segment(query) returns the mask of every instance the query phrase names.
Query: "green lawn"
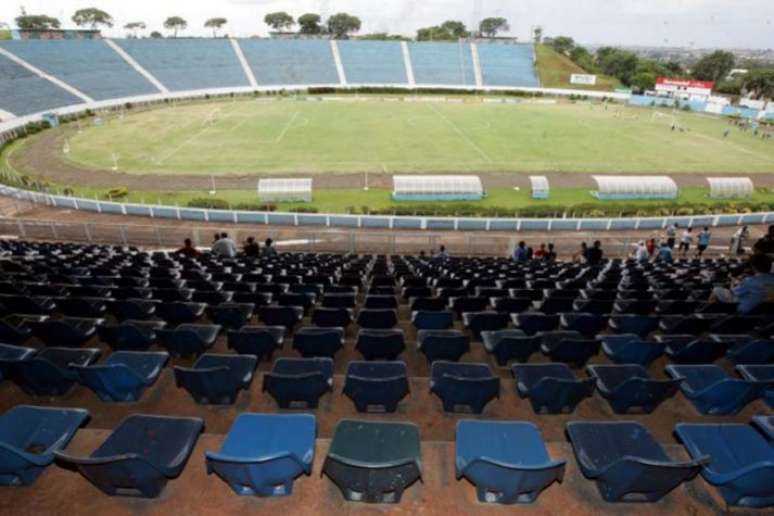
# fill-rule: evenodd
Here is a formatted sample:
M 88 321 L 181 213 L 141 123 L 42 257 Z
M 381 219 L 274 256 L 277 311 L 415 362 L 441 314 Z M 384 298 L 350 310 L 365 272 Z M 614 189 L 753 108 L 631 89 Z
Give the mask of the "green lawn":
M 728 123 L 720 118 L 683 112 L 676 114 L 686 132 L 671 132 L 672 113 L 653 119 L 652 110 L 613 105 L 527 100 L 518 104 L 487 103 L 472 97 L 456 103 L 388 101 L 372 98 L 320 102 L 285 99 L 192 104 L 110 117 L 100 126 L 90 125 L 70 139 L 68 159 L 103 169 L 111 169 L 117 157 L 119 170 L 130 173 L 225 175 L 232 174 L 274 175 L 361 172 L 451 173 L 458 172 L 524 173 L 529 172 L 670 173 L 722 172 L 729 173 L 774 172 L 774 141 L 764 141 L 734 130 L 726 140 L 722 137 Z

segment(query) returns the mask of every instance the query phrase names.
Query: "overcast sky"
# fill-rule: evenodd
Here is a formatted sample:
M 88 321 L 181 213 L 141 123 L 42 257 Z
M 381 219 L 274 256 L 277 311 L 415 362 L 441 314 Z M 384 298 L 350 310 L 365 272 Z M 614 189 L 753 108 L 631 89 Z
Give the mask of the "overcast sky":
M 343 11 L 359 16 L 363 22 L 363 32 L 389 32 L 413 35 L 418 27 L 436 24 L 448 19 L 459 19 L 471 26 L 483 17 L 504 16 L 511 24 L 511 35 L 527 40 L 532 26 L 542 24 L 546 35 L 569 35 L 584 43 L 673 46 L 774 48 L 774 0 L 381 0 L 83 0 L 0 0 L 0 22 L 11 23 L 23 5 L 30 14 L 42 13 L 58 17 L 66 28 L 72 26 L 70 16 L 78 8 L 94 6 L 110 12 L 119 28 L 129 21 L 144 21 L 150 29 L 163 31 L 162 23 L 167 16 L 180 15 L 189 22 L 185 35 L 200 36 L 208 33 L 202 26 L 208 18 L 218 16 L 228 18 L 227 32 L 234 36 L 266 35 L 268 30 L 262 20 L 266 13 L 283 9 L 295 16 L 308 12 L 317 12 L 324 16 Z M 106 32 L 112 37 L 124 36 L 124 30 L 114 28 Z

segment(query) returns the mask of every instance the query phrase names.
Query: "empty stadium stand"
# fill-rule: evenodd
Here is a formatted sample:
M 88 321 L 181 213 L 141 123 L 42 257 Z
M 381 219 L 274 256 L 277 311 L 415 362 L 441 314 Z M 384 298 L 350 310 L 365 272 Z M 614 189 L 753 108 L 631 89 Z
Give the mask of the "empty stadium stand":
M 287 41 L 250 39 L 238 41 L 258 84 L 262 86 L 291 85 L 317 85 L 322 84 L 331 85 L 340 83 L 336 68 L 330 42 L 325 40 L 293 40 Z
M 400 42 L 365 41 L 361 42 L 351 41 L 341 41 L 337 42 L 347 82 L 351 84 L 385 84 L 404 85 L 408 83 L 405 65 Z
M 483 84 L 487 86 L 504 87 L 502 86 L 540 87 L 534 64 L 533 45 L 512 44 L 480 43 L 477 45 L 480 62 Z
M 408 44 L 415 77 L 416 85 L 456 85 L 472 87 L 476 84 L 470 45 L 462 43 L 417 43 L 413 42 Z
M 0 55 L 0 109 L 18 116 L 41 112 L 65 106 L 81 103 L 81 99 L 73 95 L 49 81 L 42 78 L 26 68 L 10 60 L 5 55 Z

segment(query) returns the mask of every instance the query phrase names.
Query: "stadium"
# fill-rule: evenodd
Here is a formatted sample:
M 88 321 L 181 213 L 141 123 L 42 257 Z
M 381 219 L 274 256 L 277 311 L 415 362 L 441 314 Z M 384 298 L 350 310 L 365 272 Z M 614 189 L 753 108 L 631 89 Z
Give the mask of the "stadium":
M 80 9 L 71 17 L 78 29 L 61 29 L 57 19 L 23 12 L 7 32 L 0 23 L 0 428 L 0 512 L 11 514 L 234 514 L 238 512 L 488 514 L 534 510 L 547 514 L 765 514 L 774 506 L 774 268 L 774 74 L 770 60 L 747 59 L 708 74 L 724 52 L 666 60 L 604 45 L 590 51 L 564 36 L 543 37 L 543 27 L 531 26 L 528 38 L 513 36 L 505 18 L 480 16 L 476 1 L 475 31 L 455 21 L 416 30 L 416 37 L 362 32 L 360 19 L 347 15 L 264 13 L 269 36 L 218 36 L 226 18 L 207 19 L 208 37 L 178 37 L 188 24 L 179 16 L 166 19 L 168 37 L 127 20 L 121 35 L 109 14 L 96 8 Z M 640 63 L 624 74 L 622 63 Z

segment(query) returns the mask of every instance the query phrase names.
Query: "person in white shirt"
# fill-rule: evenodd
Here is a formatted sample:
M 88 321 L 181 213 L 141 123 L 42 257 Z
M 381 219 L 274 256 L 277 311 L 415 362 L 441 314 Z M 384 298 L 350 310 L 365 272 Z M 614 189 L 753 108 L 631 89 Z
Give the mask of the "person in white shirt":
M 232 258 L 236 256 L 237 252 L 237 245 L 233 240 L 229 238 L 226 232 L 220 234 L 220 239 L 215 242 L 212 247 L 212 253 L 218 256 Z
M 693 241 L 692 228 L 688 227 L 682 234 L 679 249 L 681 252 L 684 258 L 687 254 Z
M 648 262 L 650 257 L 647 246 L 644 241 L 640 241 L 637 248 L 635 252 L 635 257 L 636 261 L 640 263 L 644 263 Z
M 679 226 L 678 224 L 672 224 L 667 227 L 666 232 L 666 242 L 670 249 L 673 249 L 675 245 L 677 230 Z

